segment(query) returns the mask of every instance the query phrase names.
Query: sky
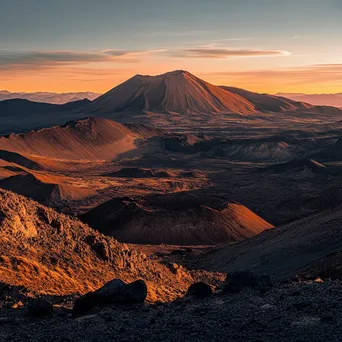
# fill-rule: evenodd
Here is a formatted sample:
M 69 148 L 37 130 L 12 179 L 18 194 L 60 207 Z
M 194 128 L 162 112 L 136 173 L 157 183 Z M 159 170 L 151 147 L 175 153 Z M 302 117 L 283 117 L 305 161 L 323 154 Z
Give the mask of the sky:
M 327 93 L 342 92 L 342 0 L 141 0 L 0 0 L 0 88 L 12 91 L 52 91 L 57 92 L 86 91 L 105 92 L 136 74 L 154 75 L 178 69 L 186 70 L 213 84 L 235 86 L 255 91 L 271 93 L 282 92 Z

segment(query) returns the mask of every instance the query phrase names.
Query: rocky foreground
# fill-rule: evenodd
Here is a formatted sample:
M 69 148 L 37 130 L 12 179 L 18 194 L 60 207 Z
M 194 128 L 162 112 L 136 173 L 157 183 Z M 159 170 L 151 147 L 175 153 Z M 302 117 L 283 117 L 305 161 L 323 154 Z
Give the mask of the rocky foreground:
M 239 291 L 233 287 L 228 290 L 218 289 L 212 294 L 201 287 L 194 290 L 196 295 L 201 294 L 203 298 L 196 297 L 193 293 L 169 303 L 142 304 L 123 303 L 103 304 L 81 314 L 72 309 L 74 301 L 69 298 L 49 298 L 55 302 L 52 313 L 43 303 L 36 312 L 25 300 L 25 294 L 16 292 L 16 301 L 8 289 L 2 288 L 0 319 L 0 341 L 93 341 L 241 341 L 331 341 L 342 341 L 342 282 L 338 281 L 289 282 L 275 285 L 269 288 L 246 287 Z

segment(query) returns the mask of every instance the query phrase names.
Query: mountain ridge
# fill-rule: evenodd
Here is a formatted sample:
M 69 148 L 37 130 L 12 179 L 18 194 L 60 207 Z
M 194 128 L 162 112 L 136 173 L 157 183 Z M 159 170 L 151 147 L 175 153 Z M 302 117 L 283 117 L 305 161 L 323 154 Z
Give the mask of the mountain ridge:
M 52 104 L 64 104 L 70 102 L 86 99 L 91 101 L 101 95 L 100 93 L 90 92 L 91 91 L 83 92 L 68 92 L 64 93 L 46 92 L 12 92 L 5 90 L 0 90 L 0 101 L 12 99 L 26 99 L 35 102 L 47 103 Z
M 276 96 L 281 96 L 298 101 L 304 101 L 308 103 L 310 103 L 314 105 L 322 105 L 338 107 L 342 107 L 342 93 L 328 93 L 316 94 L 294 93 L 276 93 Z

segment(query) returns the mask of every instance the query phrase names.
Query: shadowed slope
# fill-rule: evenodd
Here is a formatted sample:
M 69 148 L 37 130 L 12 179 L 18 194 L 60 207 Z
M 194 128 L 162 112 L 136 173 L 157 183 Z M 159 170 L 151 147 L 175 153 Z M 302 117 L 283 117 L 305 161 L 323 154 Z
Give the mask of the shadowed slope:
M 310 175 L 308 174 L 318 175 L 326 177 L 330 175 L 329 169 L 325 166 L 312 159 L 307 159 L 294 159 L 288 162 L 278 164 L 263 168 L 259 170 L 262 173 L 288 174 L 301 175 L 305 174 Z
M 121 241 L 142 244 L 156 244 L 199 245 L 233 242 L 242 240 L 253 236 L 273 226 L 262 219 L 245 207 L 237 203 L 229 203 L 225 199 L 216 197 L 202 197 L 181 193 L 169 195 L 155 195 L 133 199 L 129 198 L 118 198 L 109 201 L 81 216 L 82 220 L 105 234 L 114 236 Z
M 276 112 L 300 110 L 304 110 L 312 108 L 313 106 L 307 103 L 292 100 L 282 97 L 275 96 L 267 94 L 261 94 L 253 92 L 248 91 L 243 89 L 232 87 L 222 86 L 221 88 L 236 94 L 242 97 L 252 103 L 258 111 L 267 112 Z
M 216 271 L 229 272 L 241 269 L 250 268 L 257 272 L 266 272 L 276 277 L 284 277 L 300 273 L 300 270 L 306 268 L 315 269 L 314 265 L 320 260 L 320 264 L 324 264 L 324 259 L 334 253 L 341 253 L 342 247 L 342 233 L 340 228 L 340 224 L 342 217 L 342 210 L 340 206 L 339 208 L 332 210 L 327 210 L 321 213 L 313 215 L 273 229 L 253 238 L 233 246 L 228 246 L 207 255 L 197 266 Z
M 45 204 L 55 204 L 55 205 L 61 201 L 75 200 L 85 198 L 89 196 L 94 192 L 89 189 L 85 189 L 65 184 L 61 180 L 59 184 L 52 177 L 27 173 L 16 175 L 0 180 L 0 188 L 14 192 Z
M 75 101 L 60 105 L 55 104 L 35 102 L 24 99 L 12 99 L 10 100 L 0 101 L 0 117 L 4 118 L 8 116 L 14 116 L 22 114 L 22 115 L 27 116 L 32 114 L 36 114 L 55 113 L 68 111 L 80 108 L 90 103 L 90 101 L 86 99 Z
M 321 151 L 314 155 L 313 157 L 318 160 L 321 161 L 342 161 L 342 138 L 339 138 L 337 141 L 329 145 Z
M 324 105 L 316 105 L 305 102 L 284 97 L 271 95 L 267 94 L 263 94 L 251 92 L 243 89 L 232 87 L 222 86 L 222 88 L 231 92 L 239 95 L 250 102 L 254 105 L 256 110 L 262 112 L 266 113 L 279 112 L 290 112 L 298 114 L 303 113 L 325 114 L 328 115 L 341 115 L 342 113 L 341 109 L 332 106 Z
M 0 116 L 1 120 L 0 131 L 0 135 L 7 135 L 13 133 L 20 133 L 63 124 L 68 121 L 77 119 L 84 118 L 85 114 L 80 110 L 91 102 L 86 99 L 72 102 L 61 105 L 47 103 L 33 102 L 28 100 L 18 99 L 0 101 Z
M 15 175 L 2 180 L 0 180 L 0 188 L 6 190 L 10 190 L 14 192 L 31 198 L 38 201 L 43 201 L 52 196 L 54 196 L 54 193 L 58 192 L 58 185 L 56 184 L 43 183 L 32 174 L 18 174 L 20 175 Z
M 14 163 L 29 169 L 36 170 L 40 169 L 40 168 L 39 164 L 32 160 L 27 158 L 26 157 L 14 152 L 10 152 L 5 150 L 0 150 L 0 159 L 1 159 L 9 163 Z M 1 144 L 1 140 L 4 138 L 0 138 L 0 146 Z

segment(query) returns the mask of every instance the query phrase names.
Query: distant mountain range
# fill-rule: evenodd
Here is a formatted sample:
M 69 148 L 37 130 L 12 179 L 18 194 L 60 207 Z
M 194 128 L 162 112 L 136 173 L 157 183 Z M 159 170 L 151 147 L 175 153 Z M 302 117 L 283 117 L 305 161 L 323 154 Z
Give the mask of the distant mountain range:
M 315 94 L 293 93 L 277 93 L 276 96 L 280 96 L 288 98 L 297 101 L 307 102 L 314 105 L 322 105 L 338 107 L 342 107 L 342 93 L 328 94 Z
M 0 101 L 15 99 L 25 99 L 34 102 L 57 104 L 63 104 L 80 100 L 87 99 L 93 101 L 104 94 L 93 92 L 71 92 L 65 93 L 43 92 L 10 92 L 6 90 L 0 90 Z M 278 97 L 282 97 L 288 99 L 298 102 L 304 102 L 319 106 L 327 106 L 342 107 L 342 93 L 322 94 L 291 93 L 279 92 L 273 96 L 269 95 L 253 93 L 245 90 L 232 87 L 227 87 L 223 86 L 221 88 L 244 97 L 244 95 L 251 94 L 257 95 L 263 97 L 267 96 L 269 101 L 273 97 L 274 101 L 279 101 Z M 145 87 L 149 84 L 153 83 L 155 88 L 158 87 L 158 91 L 160 96 L 167 87 L 170 92 L 172 84 L 165 81 L 171 79 L 176 82 L 175 76 L 179 75 L 178 80 L 183 76 L 194 79 L 196 84 L 199 81 L 209 84 L 199 79 L 185 71 L 179 70 L 156 76 L 149 76 L 137 75 L 105 94 L 101 101 L 102 102 L 110 96 L 115 95 L 119 91 L 128 90 L 128 86 L 133 91 L 132 85 L 140 83 L 144 83 Z M 131 96 L 130 92 L 126 92 L 125 97 L 121 99 L 122 103 L 116 103 L 114 108 L 125 107 L 124 102 Z M 145 92 L 142 88 L 139 92 L 134 94 L 134 98 L 139 104 L 139 96 Z M 156 96 L 155 89 L 149 89 L 150 95 Z M 146 110 L 150 105 L 155 104 L 155 102 L 143 104 Z M 141 103 L 145 102 L 140 96 Z M 285 103 L 285 108 L 289 105 Z M 216 107 L 214 110 L 221 109 Z
M 137 75 L 133 77 L 92 101 L 84 99 L 61 105 L 44 103 L 20 99 L 15 99 L 0 101 L 0 117 L 2 121 L 0 134 L 18 133 L 40 128 L 63 124 L 68 121 L 79 119 L 89 116 L 110 118 L 121 123 L 143 123 L 163 128 L 200 127 L 204 124 L 208 127 L 219 127 L 237 125 L 241 128 L 241 124 L 250 125 L 251 121 L 261 124 L 286 124 L 293 128 L 293 122 L 320 123 L 332 123 L 342 119 L 342 110 L 334 107 L 324 106 L 316 106 L 308 103 L 272 95 L 256 93 L 234 87 L 216 86 L 198 78 L 187 71 L 177 70 L 160 75 L 154 76 Z
M 31 93 L 19 92 L 10 92 L 6 90 L 0 90 L 0 101 L 12 99 L 24 99 L 36 102 L 55 104 L 63 104 L 80 100 L 87 99 L 92 101 L 102 94 L 91 92 L 74 92 L 64 93 L 42 92 L 35 92 Z

